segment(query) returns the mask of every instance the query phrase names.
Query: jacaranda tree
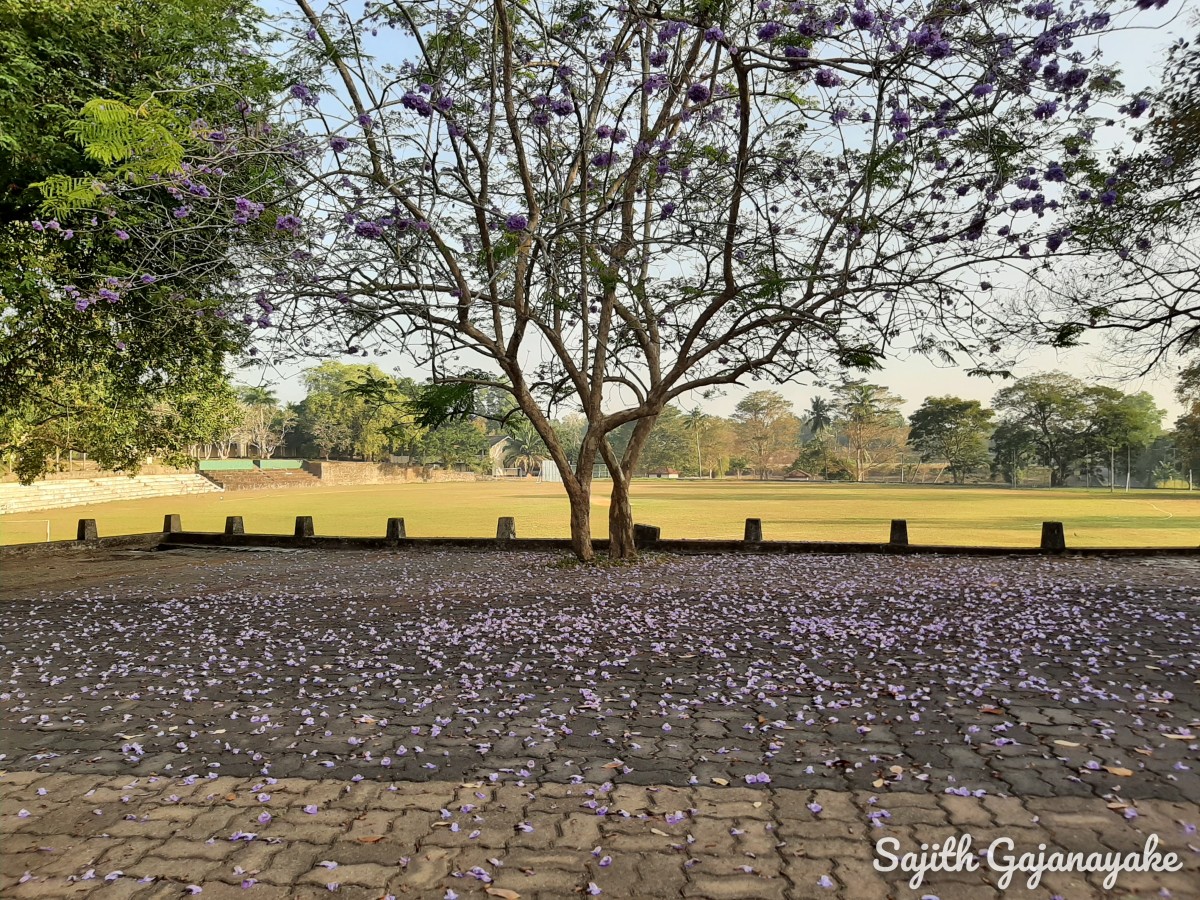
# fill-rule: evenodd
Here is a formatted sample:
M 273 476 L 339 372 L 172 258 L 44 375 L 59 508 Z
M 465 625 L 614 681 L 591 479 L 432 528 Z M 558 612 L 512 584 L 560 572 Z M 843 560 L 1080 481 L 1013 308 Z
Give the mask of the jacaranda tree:
M 222 234 L 263 216 L 282 238 L 273 256 L 259 247 L 239 262 L 239 277 L 264 340 L 310 352 L 404 351 L 442 386 L 449 406 L 465 411 L 471 390 L 485 387 L 510 393 L 564 476 L 575 553 L 593 557 L 590 501 L 595 463 L 611 471 L 610 555 L 634 554 L 629 481 L 658 414 L 685 394 L 749 380 L 783 381 L 827 366 L 869 368 L 900 337 L 925 351 L 989 364 L 993 333 L 1010 325 L 991 290 L 1022 288 L 1056 262 L 1088 253 L 1061 216 L 1062 196 L 1093 177 L 1095 128 L 1121 103 L 1119 83 L 1095 56 L 1096 38 L 1137 10 L 1107 3 L 922 2 L 592 2 L 423 0 L 359 4 L 294 0 L 295 68 L 310 73 L 288 91 L 291 119 L 305 136 L 277 147 L 302 165 L 286 207 L 224 189 L 216 173 L 187 176 L 204 187 L 163 206 L 155 225 L 164 234 L 208 228 Z M 569 456 L 550 419 L 562 404 L 579 409 L 588 423 L 578 449 Z M 633 431 L 619 453 L 610 437 L 630 423 Z

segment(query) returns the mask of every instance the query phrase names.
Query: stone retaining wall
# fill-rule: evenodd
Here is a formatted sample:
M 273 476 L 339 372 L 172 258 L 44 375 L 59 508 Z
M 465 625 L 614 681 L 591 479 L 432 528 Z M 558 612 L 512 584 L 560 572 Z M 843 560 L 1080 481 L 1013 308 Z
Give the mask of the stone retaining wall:
M 424 467 L 408 467 L 390 463 L 331 461 L 306 461 L 303 465 L 304 469 L 319 478 L 324 485 L 386 484 L 420 482 L 467 482 L 496 480 L 492 477 L 469 472 L 462 472 Z

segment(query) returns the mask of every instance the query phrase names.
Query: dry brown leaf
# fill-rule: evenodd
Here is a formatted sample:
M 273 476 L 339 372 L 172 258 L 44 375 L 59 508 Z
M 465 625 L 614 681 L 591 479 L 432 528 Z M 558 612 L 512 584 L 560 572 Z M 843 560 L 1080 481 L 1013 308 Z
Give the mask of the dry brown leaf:
M 1077 747 L 1082 746 L 1078 743 L 1060 739 L 1053 741 L 1055 745 L 1067 747 Z
M 236 801 L 237 797 L 236 793 L 230 793 L 225 796 L 225 801 Z
M 761 808 L 763 804 L 762 801 L 756 801 L 752 804 L 755 809 Z
M 385 836 L 379 835 L 381 836 L 374 836 L 360 837 L 356 839 L 359 843 L 368 844 L 374 844 L 383 840 Z
M 485 889 L 485 893 L 491 896 L 502 898 L 502 900 L 520 900 L 521 895 L 517 892 L 509 889 L 499 888 L 493 886 L 489 886 Z
M 652 834 L 660 836 L 669 836 L 667 833 L 657 828 L 652 827 L 650 830 Z
M 898 775 L 903 774 L 904 770 L 903 766 L 896 765 L 892 765 L 888 770 L 891 774 Z
M 1129 777 L 1134 774 L 1132 770 L 1123 767 L 1109 766 L 1102 766 L 1103 769 L 1113 775 L 1121 777 Z
M 1192 734 L 1167 734 L 1163 736 L 1172 740 L 1195 740 L 1196 736 Z
M 622 768 L 624 765 L 624 763 L 620 761 L 615 761 L 606 764 L 601 768 L 608 769 L 613 769 Z
M 714 783 L 721 786 L 728 786 L 730 782 L 726 779 L 717 777 L 714 777 L 710 780 Z
M 1138 753 L 1145 756 L 1153 756 L 1153 752 L 1151 750 L 1140 748 L 1134 748 L 1134 752 Z
M 1005 710 L 991 705 L 983 705 L 978 709 L 982 713 L 997 715 L 1006 715 Z
M 877 779 L 872 783 L 874 788 L 881 788 L 885 786 L 886 782 L 882 779 Z

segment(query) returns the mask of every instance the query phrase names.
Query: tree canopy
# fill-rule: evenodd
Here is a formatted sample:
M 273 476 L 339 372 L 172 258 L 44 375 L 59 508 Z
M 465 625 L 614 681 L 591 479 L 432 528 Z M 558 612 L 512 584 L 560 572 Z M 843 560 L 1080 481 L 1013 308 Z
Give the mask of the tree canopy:
M 225 374 L 228 356 L 244 349 L 248 329 L 229 315 L 231 262 L 227 251 L 241 236 L 209 229 L 204 234 L 163 229 L 155 206 L 129 201 L 120 190 L 138 184 L 150 195 L 182 203 L 218 170 L 225 181 L 269 193 L 278 173 L 262 160 L 244 161 L 222 151 L 229 133 L 252 131 L 266 123 L 262 110 L 285 82 L 261 54 L 254 7 L 225 0 L 154 0 L 132 5 L 95 1 L 0 0 L 0 244 L 0 447 L 14 458 L 21 477 L 32 478 L 47 468 L 52 445 L 86 451 L 112 468 L 135 469 L 148 452 L 171 453 L 195 441 L 211 440 L 214 425 L 234 412 Z
M 260 305 L 263 336 L 307 350 L 354 352 L 401 347 L 442 384 L 505 390 L 536 429 L 564 477 L 576 554 L 591 558 L 590 498 L 593 463 L 602 458 L 613 476 L 609 515 L 610 553 L 633 553 L 628 484 L 659 415 L 686 394 L 753 378 L 785 380 L 826 367 L 870 368 L 900 338 L 928 353 L 987 367 L 1012 319 L 988 298 L 998 271 L 1037 282 L 1054 263 L 1091 252 L 1063 216 L 1058 193 L 1093 185 L 1097 169 L 1092 134 L 1120 84 L 1085 46 L 1115 25 L 1108 3 L 1085 7 L 1040 3 L 802 5 L 603 6 L 430 0 L 368 6 L 361 16 L 341 1 L 295 0 L 296 70 L 308 73 L 290 87 L 290 118 L 303 133 L 264 155 L 289 154 L 303 170 L 290 197 L 190 193 L 160 207 L 156 229 L 193 238 L 210 222 L 223 239 L 241 227 L 242 203 L 261 202 L 281 239 L 275 252 L 248 256 L 240 287 Z M 551 423 L 561 404 L 576 406 L 588 423 L 575 454 L 568 456 Z M 413 53 L 401 61 L 386 36 L 394 30 Z M 441 395 L 466 411 L 458 388 Z M 136 186 L 122 193 L 132 203 L 146 191 Z M 633 426 L 619 450 L 612 436 Z

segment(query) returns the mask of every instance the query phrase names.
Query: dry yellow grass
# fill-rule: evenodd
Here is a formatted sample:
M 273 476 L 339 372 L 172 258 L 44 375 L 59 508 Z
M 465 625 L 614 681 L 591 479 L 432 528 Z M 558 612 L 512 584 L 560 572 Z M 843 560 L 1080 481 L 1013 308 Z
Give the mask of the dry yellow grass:
M 660 526 L 665 538 L 741 538 L 745 517 L 762 518 L 765 539 L 861 541 L 886 541 L 890 518 L 908 519 L 910 540 L 917 544 L 1036 546 L 1042 520 L 1063 520 L 1069 545 L 1080 547 L 1200 546 L 1200 493 L 1161 491 L 1020 490 L 940 486 L 768 483 L 729 480 L 687 482 L 638 481 L 633 488 L 635 520 Z M 568 533 L 567 503 L 560 485 L 513 481 L 507 482 L 377 485 L 180 496 L 0 516 L 0 544 L 45 541 L 47 520 L 54 540 L 73 539 L 78 518 L 96 518 L 101 536 L 159 530 L 164 513 L 180 513 L 186 530 L 221 531 L 226 515 L 243 515 L 248 533 L 291 533 L 296 514 L 313 515 L 317 534 L 358 536 L 383 534 L 387 517 L 403 516 L 410 536 L 492 536 L 498 516 L 516 516 L 518 537 L 565 537 Z M 594 535 L 607 535 L 607 483 L 599 482 L 594 507 Z

